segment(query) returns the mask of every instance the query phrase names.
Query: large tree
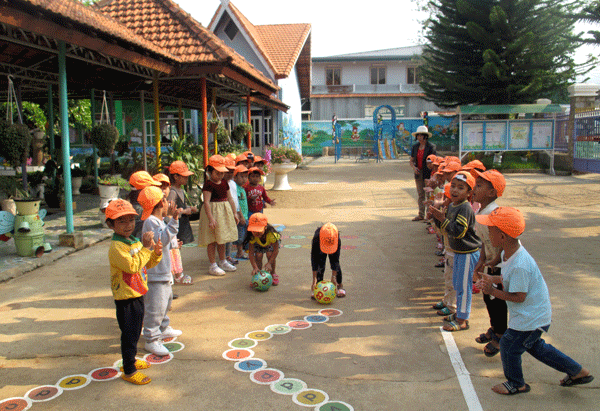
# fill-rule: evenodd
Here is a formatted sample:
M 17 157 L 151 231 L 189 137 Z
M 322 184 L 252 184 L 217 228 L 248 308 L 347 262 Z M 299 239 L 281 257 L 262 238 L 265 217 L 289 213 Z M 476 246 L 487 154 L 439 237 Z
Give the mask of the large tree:
M 422 87 L 428 100 L 445 107 L 469 104 L 507 104 L 530 103 L 539 98 L 556 99 L 574 79 L 577 73 L 573 57 L 572 33 L 574 21 L 564 17 L 572 6 L 567 2 L 555 0 L 430 0 L 432 14 L 426 33 L 427 43 L 424 52 L 425 63 L 422 69 Z

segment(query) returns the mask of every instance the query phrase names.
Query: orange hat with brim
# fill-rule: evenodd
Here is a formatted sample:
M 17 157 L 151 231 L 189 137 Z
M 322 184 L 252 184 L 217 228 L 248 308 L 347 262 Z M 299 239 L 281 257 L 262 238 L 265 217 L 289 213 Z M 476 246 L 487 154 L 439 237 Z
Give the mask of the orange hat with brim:
M 525 231 L 525 222 L 523 214 L 517 209 L 510 207 L 498 207 L 492 211 L 489 215 L 476 215 L 476 220 L 481 224 L 488 226 L 495 226 L 510 237 L 515 238 L 519 237 Z
M 169 185 L 169 186 L 171 185 L 170 180 L 168 176 L 162 173 L 155 174 L 157 175 L 152 176 L 153 179 L 161 183 L 165 183 Z
M 132 185 L 135 189 L 140 190 L 148 186 L 155 186 L 160 187 L 161 183 L 153 179 L 153 178 L 148 172 L 144 171 L 137 171 L 130 176 L 129 181 L 130 185 Z
M 242 153 L 243 154 L 239 154 L 235 159 L 236 164 L 243 161 L 247 161 L 248 159 L 246 155 Z
M 464 165 L 463 168 L 465 170 L 469 170 L 476 169 L 481 171 L 485 171 L 487 169 L 486 168 L 481 161 L 477 160 L 473 160 Z
M 249 160 L 254 160 L 254 154 L 253 152 L 248 150 L 243 153 L 247 158 Z
M 435 159 L 436 161 L 437 156 L 433 154 L 432 154 L 428 156 L 427 155 L 426 162 L 430 162 L 433 163 Z
M 145 220 L 151 215 L 153 211 L 155 206 L 164 199 L 164 194 L 160 188 L 152 186 L 150 186 L 143 189 L 140 193 L 138 197 L 138 203 L 142 206 L 143 210 L 141 220 Z
M 260 213 L 254 213 L 249 218 L 247 231 L 263 233 L 268 223 L 267 218 L 264 214 Z
M 455 172 L 460 171 L 461 167 L 461 165 L 459 162 L 451 161 L 452 162 L 446 163 L 446 164 L 442 171 L 445 172 Z
M 498 171 L 494 169 L 491 169 L 484 172 L 482 172 L 475 170 L 478 176 L 491 183 L 493 187 L 496 191 L 498 197 L 502 197 L 506 184 L 504 176 Z
M 475 179 L 471 174 L 470 172 L 466 171 L 459 171 L 454 175 L 453 180 L 457 180 L 465 182 L 471 189 L 472 190 L 475 186 Z
M 265 175 L 264 171 L 260 168 L 256 167 L 252 167 L 248 170 L 249 172 L 250 173 L 257 172 L 261 174 L 261 175 Z
M 186 164 L 182 161 L 174 161 L 169 167 L 169 173 L 172 174 L 178 174 L 184 176 L 188 176 L 193 175 L 193 172 L 189 171 L 189 169 Z
M 138 214 L 133 207 L 130 202 L 123 199 L 115 199 L 110 201 L 105 210 L 105 215 L 106 219 L 114 220 L 122 216 L 128 215 L 132 215 L 136 216 Z
M 212 167 L 217 171 L 226 173 L 228 170 L 226 166 L 225 160 L 222 156 L 218 155 L 214 155 L 209 158 L 209 162 L 208 165 Z
M 328 254 L 332 254 L 336 252 L 338 248 L 339 240 L 339 233 L 337 228 L 334 224 L 330 223 L 326 223 L 321 227 L 319 236 L 320 244 L 320 248 L 323 253 Z
M 235 164 L 235 160 L 228 156 L 226 157 L 224 157 L 225 162 L 225 166 L 228 170 L 230 172 L 234 171 L 236 166 Z
M 261 157 L 257 155 L 255 156 L 254 157 L 254 163 L 263 162 L 265 162 L 265 160 Z
M 248 172 L 248 170 L 245 166 L 241 165 L 237 165 L 234 171 L 234 176 L 240 173 Z
M 446 183 L 444 186 L 444 194 L 447 198 L 451 198 L 450 189 L 451 184 L 450 183 Z

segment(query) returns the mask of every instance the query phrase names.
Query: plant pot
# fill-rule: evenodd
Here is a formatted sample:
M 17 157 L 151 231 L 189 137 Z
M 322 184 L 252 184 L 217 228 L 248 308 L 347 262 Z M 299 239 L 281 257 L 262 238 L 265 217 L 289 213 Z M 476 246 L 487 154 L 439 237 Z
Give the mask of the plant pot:
M 275 178 L 274 185 L 272 190 L 291 190 L 292 188 L 289 184 L 287 174 L 297 168 L 297 165 L 294 163 L 280 163 L 276 164 L 272 164 L 271 169 L 275 174 Z
M 82 194 L 80 192 L 81 184 L 82 186 L 83 177 L 72 177 L 71 181 L 72 183 L 72 194 L 74 195 L 78 195 Z
M 20 200 L 16 199 L 15 202 L 17 213 L 19 215 L 30 215 L 37 214 L 40 208 L 41 200 L 38 199 L 34 200 Z
M 120 189 L 118 185 L 109 185 L 99 184 L 98 186 L 99 190 L 99 194 L 101 198 L 101 203 L 103 203 L 102 199 L 104 199 L 117 198 L 119 194 Z

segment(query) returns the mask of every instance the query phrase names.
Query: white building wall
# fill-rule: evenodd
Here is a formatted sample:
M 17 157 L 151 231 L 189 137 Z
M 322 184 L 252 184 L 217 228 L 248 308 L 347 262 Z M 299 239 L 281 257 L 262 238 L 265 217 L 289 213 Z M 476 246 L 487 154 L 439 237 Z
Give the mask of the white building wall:
M 287 78 L 278 80 L 278 84 L 281 88 L 280 95 L 282 101 L 291 108 L 285 113 L 282 112 L 280 128 L 284 134 L 280 137 L 279 144 L 294 147 L 300 154 L 302 149 L 301 140 L 301 125 L 302 125 L 300 89 L 297 74 L 295 66 Z

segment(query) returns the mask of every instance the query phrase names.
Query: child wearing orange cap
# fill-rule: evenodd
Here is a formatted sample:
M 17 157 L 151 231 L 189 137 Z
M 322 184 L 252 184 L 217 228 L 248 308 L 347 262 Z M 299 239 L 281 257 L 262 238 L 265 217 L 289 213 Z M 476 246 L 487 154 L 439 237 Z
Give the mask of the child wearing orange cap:
M 162 244 L 159 237 L 155 243 L 153 232 L 143 233 L 141 241 L 132 235 L 135 228 L 136 211 L 128 201 L 121 199 L 114 199 L 105 208 L 106 223 L 114 232 L 108 253 L 111 277 L 111 287 L 116 307 L 116 315 L 121 333 L 121 351 L 123 360 L 122 379 L 137 385 L 148 384 L 152 379 L 137 370 L 148 368 L 150 364 L 142 360 L 136 360 L 137 345 L 142 329 L 142 324 L 144 316 L 144 296 L 147 292 L 148 288 L 145 268 L 151 268 L 157 265 L 162 259 Z
M 146 350 L 160 356 L 168 355 L 169 351 L 162 343 L 162 339 L 177 337 L 183 333 L 179 330 L 174 329 L 169 325 L 170 320 L 167 314 L 171 306 L 173 296 L 171 283 L 172 277 L 170 251 L 173 239 L 176 239 L 179 223 L 179 213 L 174 203 L 169 206 L 166 197 L 161 189 L 152 185 L 143 189 L 138 196 L 138 200 L 144 211 L 142 215 L 143 224 L 142 233 L 153 233 L 154 238 L 160 239 L 163 245 L 163 257 L 160 263 L 147 271 L 148 279 L 148 291 L 144 298 L 146 308 L 142 333 L 146 341 L 145 346 Z M 166 225 L 164 218 L 168 215 L 172 217 Z
M 489 214 L 476 216 L 477 222 L 489 227 L 489 234 L 492 245 L 501 249 L 502 276 L 492 276 L 484 274 L 480 284 L 483 292 L 497 299 L 505 300 L 508 308 L 509 318 L 508 328 L 500 340 L 500 347 L 503 370 L 507 381 L 491 388 L 494 392 L 504 395 L 511 395 L 529 392 L 531 388 L 524 380 L 521 357 L 524 352 L 530 353 L 533 357 L 560 372 L 567 373 L 558 385 L 565 387 L 590 383 L 594 378 L 587 369 L 551 345 L 547 344 L 541 337 L 544 332 L 548 332 L 551 322 L 552 311 L 548 288 L 536 262 L 521 244 L 518 238 L 525 230 L 525 219 L 520 211 L 510 207 L 498 207 Z M 502 283 L 503 291 L 492 285 Z
M 254 213 L 258 212 L 263 213 L 265 202 L 273 206 L 276 204 L 276 200 L 271 198 L 267 195 L 266 190 L 261 184 L 261 179 L 264 174 L 263 170 L 257 167 L 250 167 L 248 181 L 244 188 L 246 189 L 249 212 L 250 217 Z
M 234 179 L 236 186 L 236 193 L 240 210 L 238 216 L 239 221 L 237 225 L 238 233 L 238 240 L 234 243 L 237 248 L 236 259 L 248 259 L 248 255 L 244 251 L 243 243 L 247 232 L 248 206 L 246 192 L 244 186 L 248 181 L 248 169 L 242 165 L 237 165 L 234 171 Z
M 194 241 L 193 231 L 190 224 L 190 215 L 198 212 L 197 206 L 189 206 L 185 187 L 188 183 L 189 177 L 194 175 L 183 161 L 174 161 L 169 167 L 169 173 L 172 181 L 171 188 L 168 198 L 169 202 L 175 201 L 180 216 L 179 221 L 179 230 L 177 237 L 184 245 Z
M 263 269 L 263 257 L 266 253 L 267 261 L 264 266 L 264 270 L 268 271 L 272 275 L 274 287 L 279 284 L 279 278 L 276 272 L 276 259 L 278 255 L 281 241 L 280 234 L 276 231 L 274 227 L 269 224 L 266 216 L 261 213 L 254 213 L 249 218 L 248 229 L 248 233 L 246 237 L 245 242 L 249 243 L 249 258 L 252 268 L 252 275 Z
M 330 266 L 332 271 L 331 281 L 336 285 L 337 291 L 337 297 L 345 297 L 346 293 L 343 287 L 342 280 L 342 270 L 340 264 L 341 241 L 337 227 L 331 223 L 326 223 L 315 231 L 312 241 L 311 250 L 312 282 L 311 289 L 311 299 L 314 299 L 314 290 L 318 282 L 323 281 L 326 265 L 327 257 L 329 257 Z
M 133 189 L 129 192 L 128 199 L 138 214 L 136 221 L 135 229 L 133 233 L 134 237 L 140 237 L 143 224 L 141 217 L 143 210 L 139 204 L 137 198 L 142 189 L 150 185 L 160 187 L 161 183 L 153 179 L 151 175 L 146 171 L 142 170 L 133 173 L 129 178 L 129 182 Z
M 481 241 L 474 231 L 475 215 L 468 199 L 475 185 L 475 180 L 471 174 L 465 171 L 459 171 L 453 177 L 450 188 L 451 203 L 445 212 L 434 207 L 430 207 L 430 211 L 435 219 L 438 226 L 448 234 L 448 247 L 454 254 L 453 272 L 452 276 L 453 286 L 456 293 L 456 312 L 447 316 L 448 323 L 442 327 L 447 331 L 461 331 L 469 328 L 468 319 L 470 315 L 473 283 L 473 270 L 479 258 L 479 249 L 481 245 Z
M 228 183 L 230 191 L 235 206 L 236 214 L 239 221 L 240 217 L 240 206 L 237 194 L 237 185 L 233 179 L 234 175 L 234 171 L 236 167 L 234 158 L 230 156 L 236 157 L 233 153 L 224 157 L 225 161 L 225 167 L 227 168 L 227 172 L 224 175 L 224 180 Z M 232 242 L 228 242 L 225 246 L 226 247 L 225 252 L 227 261 L 231 264 L 236 265 L 240 262 L 232 256 L 233 252 Z
M 224 174 L 228 171 L 225 165 L 225 159 L 219 155 L 214 155 L 209 158 L 209 163 L 206 168 L 209 178 L 205 183 L 202 189 L 204 198 L 204 202 L 200 214 L 200 226 L 199 245 L 206 245 L 210 265 L 209 270 L 209 275 L 222 276 L 227 272 L 237 271 L 235 267 L 226 260 L 225 249 L 225 243 L 237 241 L 237 227 L 238 219 L 232 194 L 228 184 L 224 179 Z M 219 262 L 215 261 L 217 252 L 219 257 Z

